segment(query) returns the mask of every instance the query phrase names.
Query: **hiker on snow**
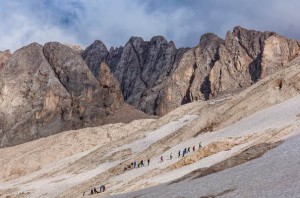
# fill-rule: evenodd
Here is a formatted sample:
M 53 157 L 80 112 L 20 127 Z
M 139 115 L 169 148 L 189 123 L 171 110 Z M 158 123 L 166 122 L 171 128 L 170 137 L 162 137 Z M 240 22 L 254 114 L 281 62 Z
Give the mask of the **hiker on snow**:
M 185 156 L 186 152 L 186 147 L 183 151 L 183 158 Z
M 195 146 L 193 146 L 193 152 L 195 152 Z
M 190 151 L 190 147 L 188 147 L 187 152 L 188 154 Z
M 144 168 L 144 163 L 142 159 L 140 163 L 142 168 L 143 166 Z
M 134 166 L 135 169 L 137 164 L 135 160 L 133 164 Z
M 163 156 L 161 156 L 161 162 L 163 162 Z
M 173 156 L 171 152 L 170 156 L 170 160 L 172 160 Z
M 199 149 L 203 148 L 202 147 L 201 142 L 199 142 Z
M 96 189 L 97 188 L 92 189 L 94 190 L 94 194 L 99 193 Z
M 180 158 L 181 154 L 181 153 L 180 149 L 178 153 L 178 158 Z
M 105 191 L 105 185 L 101 185 L 100 188 L 100 193 Z
M 148 159 L 148 167 L 150 163 L 150 159 Z

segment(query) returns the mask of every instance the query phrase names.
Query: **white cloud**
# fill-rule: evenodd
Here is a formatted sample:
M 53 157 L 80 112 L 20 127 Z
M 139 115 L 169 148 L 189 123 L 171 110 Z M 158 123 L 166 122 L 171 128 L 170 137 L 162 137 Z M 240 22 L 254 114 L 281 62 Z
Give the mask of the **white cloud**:
M 11 3 L 11 2 L 4 5 L 7 7 L 0 9 L 2 19 L 0 25 L 0 50 L 10 49 L 14 50 L 30 43 L 35 42 L 44 43 L 50 41 L 73 42 L 77 42 L 76 36 L 67 34 L 62 27 L 56 26 L 52 24 L 44 18 L 38 18 L 38 13 L 32 12 L 25 7 L 24 10 L 23 4 Z
M 90 44 L 97 39 L 101 40 L 109 46 L 117 46 L 124 45 L 131 36 L 140 36 L 147 40 L 156 35 L 163 35 L 169 40 L 174 40 L 177 46 L 192 46 L 197 44 L 201 35 L 207 32 L 213 32 L 223 37 L 227 31 L 238 25 L 253 29 L 275 31 L 286 36 L 294 38 L 300 38 L 300 25 L 298 21 L 300 14 L 298 11 L 300 7 L 300 2 L 296 0 L 285 1 L 277 0 L 254 0 L 250 1 L 242 0 L 232 0 L 224 1 L 220 0 L 200 1 L 192 0 L 188 1 L 152 0 L 145 1 L 139 0 L 133 0 L 129 1 L 125 0 L 93 0 L 89 1 L 81 0 L 63 0 L 65 1 L 53 0 L 49 1 L 43 0 L 36 0 L 26 1 L 16 0 L 12 1 L 8 0 L 0 0 L 0 15 L 1 19 L 0 28 L 0 50 L 9 49 L 15 50 L 32 42 L 37 42 L 42 44 L 49 41 L 59 41 L 63 43 L 70 43 L 79 44 L 84 47 Z

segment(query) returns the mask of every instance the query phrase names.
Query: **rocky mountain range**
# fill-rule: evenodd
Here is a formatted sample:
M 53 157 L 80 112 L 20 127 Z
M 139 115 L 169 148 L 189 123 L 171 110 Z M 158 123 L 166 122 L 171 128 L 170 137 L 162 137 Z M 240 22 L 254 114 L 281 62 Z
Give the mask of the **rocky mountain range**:
M 239 91 L 275 72 L 284 68 L 286 64 L 299 55 L 300 43 L 283 37 L 273 32 L 262 32 L 235 27 L 232 32 L 228 32 L 225 39 L 220 38 L 214 34 L 209 33 L 202 36 L 198 45 L 192 48 L 177 48 L 173 42 L 169 42 L 161 36 L 155 36 L 149 42 L 137 37 L 133 37 L 122 47 L 108 49 L 101 41 L 96 41 L 83 51 L 76 47 L 68 46 L 55 42 L 47 43 L 43 46 L 36 43 L 23 47 L 12 54 L 8 51 L 0 52 L 0 146 L 4 147 L 18 144 L 57 133 L 62 131 L 105 124 L 107 118 L 111 116 L 127 103 L 147 114 L 162 116 L 182 105 L 197 100 L 207 100 L 225 94 Z
M 202 36 L 198 45 L 192 48 L 181 48 L 177 49 L 175 45 L 172 41 L 169 42 L 161 36 L 155 36 L 149 41 L 145 41 L 141 38 L 137 37 L 131 37 L 124 47 L 112 48 L 108 51 L 104 44 L 100 41 L 96 41 L 84 50 L 82 57 L 93 73 L 96 78 L 99 74 L 99 64 L 104 61 L 108 64 L 113 74 L 119 81 L 124 98 L 128 103 L 147 113 L 162 116 L 183 104 L 198 100 L 206 100 L 215 97 L 220 94 L 228 92 L 233 92 L 247 87 L 256 82 L 260 79 L 282 68 L 284 64 L 296 57 L 299 53 L 299 42 L 285 38 L 273 32 L 262 32 L 235 27 L 232 32 L 228 32 L 224 40 L 212 33 L 207 33 Z

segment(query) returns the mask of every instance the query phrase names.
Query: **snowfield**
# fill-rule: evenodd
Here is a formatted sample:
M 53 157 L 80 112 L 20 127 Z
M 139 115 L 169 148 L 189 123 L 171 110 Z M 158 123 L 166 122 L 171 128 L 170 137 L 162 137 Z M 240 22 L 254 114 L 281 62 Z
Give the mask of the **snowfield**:
M 165 156 L 171 152 L 176 155 L 178 150 L 192 145 L 196 145 L 200 140 L 204 146 L 212 142 L 226 138 L 238 137 L 256 133 L 267 133 L 265 131 L 286 128 L 291 125 L 295 125 L 295 129 L 280 139 L 286 139 L 284 143 L 278 147 L 268 152 L 260 158 L 232 168 L 198 179 L 185 181 L 175 184 L 168 185 L 164 184 L 146 189 L 137 192 L 114 196 L 112 197 L 198 197 L 213 195 L 217 195 L 224 192 L 231 191 L 221 196 L 224 197 L 298 197 L 300 194 L 300 135 L 300 121 L 298 117 L 300 110 L 300 96 L 296 96 L 282 103 L 258 112 L 230 126 L 215 132 L 203 134 L 182 143 L 172 148 L 164 153 Z M 175 170 L 171 172 L 162 173 L 158 176 L 146 180 L 143 182 L 165 183 L 181 177 L 190 172 L 199 168 L 208 167 L 232 156 L 239 150 L 254 142 L 247 142 L 228 151 L 223 151 L 192 164 Z M 165 167 L 170 164 L 164 164 L 159 167 Z
M 164 184 L 135 192 L 122 195 L 112 196 L 113 197 L 140 197 L 144 198 L 161 197 L 182 197 L 197 198 L 207 196 L 215 196 L 224 193 L 221 197 L 299 197 L 300 193 L 300 140 L 300 129 L 293 132 L 296 135 L 289 138 L 280 146 L 266 153 L 262 157 L 235 167 L 197 179 L 184 181 L 179 183 L 170 185 Z

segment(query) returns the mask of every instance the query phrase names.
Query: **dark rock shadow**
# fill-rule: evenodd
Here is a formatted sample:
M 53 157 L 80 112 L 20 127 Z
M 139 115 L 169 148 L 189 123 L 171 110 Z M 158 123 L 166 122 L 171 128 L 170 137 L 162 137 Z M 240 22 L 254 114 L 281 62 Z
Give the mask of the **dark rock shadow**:
M 203 95 L 205 100 L 208 100 L 211 93 L 211 83 L 209 79 L 209 75 L 205 77 L 203 83 L 201 84 L 200 91 Z
M 261 61 L 262 63 L 262 53 L 259 53 L 257 57 L 250 63 L 248 67 L 252 82 L 256 82 L 261 78 L 262 70 Z

